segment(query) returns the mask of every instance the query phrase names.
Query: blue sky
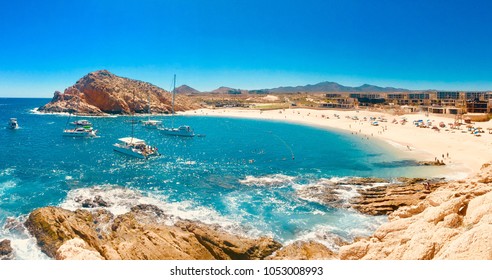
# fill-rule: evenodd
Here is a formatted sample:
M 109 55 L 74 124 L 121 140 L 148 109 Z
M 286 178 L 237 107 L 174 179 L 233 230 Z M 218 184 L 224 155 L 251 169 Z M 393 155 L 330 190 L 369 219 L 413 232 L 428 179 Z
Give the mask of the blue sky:
M 107 0 L 61 1 L 46 0 L 42 1 L 2 1 L 0 8 L 0 96 L 21 97 L 51 97 L 55 90 L 63 90 L 91 71 L 106 69 L 118 75 L 144 80 L 170 90 L 172 74 L 177 73 L 178 84 L 187 84 L 200 90 L 211 90 L 221 86 L 252 89 L 312 84 L 324 81 L 333 81 L 356 87 L 364 83 L 418 89 L 492 90 L 492 1 L 357 0 L 247 1 L 221 0 L 168 0 L 113 1 Z

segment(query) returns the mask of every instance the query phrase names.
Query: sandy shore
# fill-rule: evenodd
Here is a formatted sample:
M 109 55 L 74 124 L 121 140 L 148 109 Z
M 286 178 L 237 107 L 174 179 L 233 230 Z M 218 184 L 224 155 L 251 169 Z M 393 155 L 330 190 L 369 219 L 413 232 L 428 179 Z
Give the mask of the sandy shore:
M 463 178 L 475 174 L 483 164 L 492 158 L 492 134 L 489 134 L 487 128 L 492 128 L 492 121 L 472 124 L 476 127 L 481 127 L 484 131 L 479 138 L 470 133 L 464 124 L 460 129 L 450 129 L 448 123 L 453 123 L 454 119 L 436 115 L 410 114 L 399 116 L 384 113 L 369 111 L 348 111 L 301 109 L 270 110 L 266 111 L 228 108 L 225 109 L 202 109 L 185 112 L 181 115 L 218 116 L 283 121 L 328 129 L 342 130 L 350 133 L 359 135 L 363 138 L 373 138 L 383 140 L 397 149 L 403 157 L 426 161 L 441 160 L 446 164 L 447 170 L 453 173 L 448 177 L 457 178 Z M 430 128 L 420 128 L 413 125 L 413 120 L 430 120 L 433 126 L 438 126 L 442 121 L 447 127 L 441 128 L 437 131 Z M 387 119 L 387 123 L 379 121 L 379 126 L 372 126 L 370 117 Z M 402 118 L 406 118 L 408 122 L 402 126 L 401 122 Z M 393 124 L 394 119 L 399 122 Z

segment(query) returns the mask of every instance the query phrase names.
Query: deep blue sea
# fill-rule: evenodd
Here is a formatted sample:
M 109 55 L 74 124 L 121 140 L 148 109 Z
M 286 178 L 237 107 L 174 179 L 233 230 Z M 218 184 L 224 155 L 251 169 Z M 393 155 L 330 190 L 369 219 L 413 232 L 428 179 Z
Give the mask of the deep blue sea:
M 152 203 L 178 218 L 184 218 L 219 224 L 230 231 L 252 236 L 269 235 L 284 243 L 300 240 L 315 239 L 333 248 L 332 237 L 336 235 L 348 240 L 356 236 L 370 234 L 385 218 L 362 215 L 352 210 L 332 208 L 318 203 L 316 197 L 302 191 L 311 186 L 327 186 L 346 177 L 383 177 L 418 176 L 425 173 L 424 167 L 417 167 L 393 153 L 390 146 L 373 140 L 363 140 L 353 135 L 287 123 L 215 117 L 175 117 L 175 124 L 186 124 L 207 137 L 183 138 L 166 136 L 155 130 L 136 125 L 134 135 L 157 147 L 163 156 L 146 160 L 140 160 L 113 152 L 112 145 L 118 138 L 131 136 L 130 117 L 84 117 L 92 122 L 100 137 L 93 139 L 74 139 L 61 136 L 69 115 L 37 114 L 32 110 L 47 103 L 50 99 L 20 99 L 0 98 L 0 239 L 11 238 L 18 259 L 36 259 L 45 257 L 36 247 L 29 236 L 12 229 L 12 223 L 23 220 L 30 211 L 39 207 L 55 205 L 71 209 L 80 207 L 77 197 L 90 197 L 100 195 L 111 204 L 110 210 L 117 214 L 126 212 L 130 207 L 139 203 Z M 10 117 L 18 118 L 20 129 L 14 130 L 5 128 Z M 340 190 L 340 195 L 355 196 L 355 189 Z M 153 116 L 152 118 L 170 122 L 170 116 Z M 136 119 L 147 119 L 142 116 Z

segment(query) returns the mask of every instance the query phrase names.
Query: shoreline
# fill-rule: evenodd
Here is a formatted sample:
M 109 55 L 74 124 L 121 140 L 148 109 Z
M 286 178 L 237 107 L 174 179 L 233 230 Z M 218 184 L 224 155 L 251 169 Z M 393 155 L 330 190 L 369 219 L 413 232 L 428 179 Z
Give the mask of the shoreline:
M 470 177 L 476 174 L 487 160 L 492 157 L 492 134 L 482 133 L 480 137 L 475 136 L 468 132 L 466 126 L 462 126 L 460 130 L 448 128 L 448 124 L 455 121 L 451 118 L 433 115 L 427 116 L 419 113 L 396 116 L 386 113 L 360 110 L 356 111 L 301 109 L 285 109 L 264 111 L 253 109 L 243 109 L 227 108 L 225 109 L 202 109 L 186 111 L 177 115 L 186 116 L 204 116 L 242 118 L 286 122 L 357 135 L 367 138 L 380 140 L 397 152 L 399 157 L 408 158 L 421 161 L 430 161 L 439 160 L 445 163 L 443 175 L 450 179 L 462 179 Z M 430 128 L 418 128 L 413 125 L 413 120 L 428 120 L 432 121 L 433 126 L 438 126 L 442 121 L 447 126 L 437 131 Z M 381 117 L 387 119 L 387 122 L 379 122 L 379 126 L 371 126 L 370 117 Z M 492 121 L 477 124 L 485 131 L 492 126 Z M 409 122 L 403 125 L 399 123 L 405 117 Z M 398 123 L 392 123 L 395 118 Z M 358 120 L 352 118 L 357 116 Z

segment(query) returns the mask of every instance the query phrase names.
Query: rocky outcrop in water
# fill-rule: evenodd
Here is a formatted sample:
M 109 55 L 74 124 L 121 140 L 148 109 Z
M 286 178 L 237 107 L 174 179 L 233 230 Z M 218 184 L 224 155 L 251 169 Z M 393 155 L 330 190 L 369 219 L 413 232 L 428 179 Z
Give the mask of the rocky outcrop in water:
M 492 259 L 492 185 L 488 184 L 492 178 L 492 168 L 488 165 L 484 165 L 481 173 L 474 178 L 466 180 L 446 183 L 415 205 L 402 207 L 390 214 L 388 223 L 384 224 L 369 238 L 363 239 L 350 245 L 340 247 L 339 258 L 352 260 L 359 259 L 388 259 L 392 260 L 399 259 L 425 260 L 434 259 Z
M 13 259 L 13 249 L 11 246 L 11 241 L 7 239 L 0 241 L 0 260 L 9 260 Z
M 52 113 L 69 112 L 87 115 L 122 114 L 141 113 L 148 113 L 148 101 L 150 98 L 150 107 L 152 113 L 171 113 L 172 109 L 172 96 L 169 92 L 149 83 L 117 76 L 106 70 L 102 70 L 90 73 L 78 80 L 74 85 L 67 88 L 63 93 L 56 91 L 51 102 L 39 108 L 40 112 Z M 175 111 L 181 111 L 199 108 L 192 100 L 185 96 L 181 96 L 177 95 L 175 102 Z
M 47 255 L 57 259 L 153 259 L 204 260 L 219 259 L 223 260 L 232 259 L 263 259 L 280 248 L 281 244 L 270 238 L 264 237 L 253 239 L 230 234 L 215 226 L 185 220 L 181 220 L 172 225 L 168 225 L 168 217 L 161 209 L 151 205 L 137 205 L 128 213 L 115 217 L 109 212 L 105 210 L 99 210 L 91 212 L 84 210 L 71 211 L 55 207 L 47 207 L 38 209 L 32 212 L 25 223 L 30 232 L 37 240 L 38 244 Z
M 418 178 L 400 178 L 395 182 L 389 182 L 388 180 L 377 178 L 351 178 L 340 182 L 323 181 L 318 184 L 310 185 L 299 190 L 297 190 L 297 194 L 302 198 L 313 200 L 331 207 L 340 208 L 352 208 L 362 213 L 372 215 L 387 215 L 403 206 L 415 205 L 424 199 L 433 191 L 443 184 L 443 181 L 435 179 L 429 180 Z

